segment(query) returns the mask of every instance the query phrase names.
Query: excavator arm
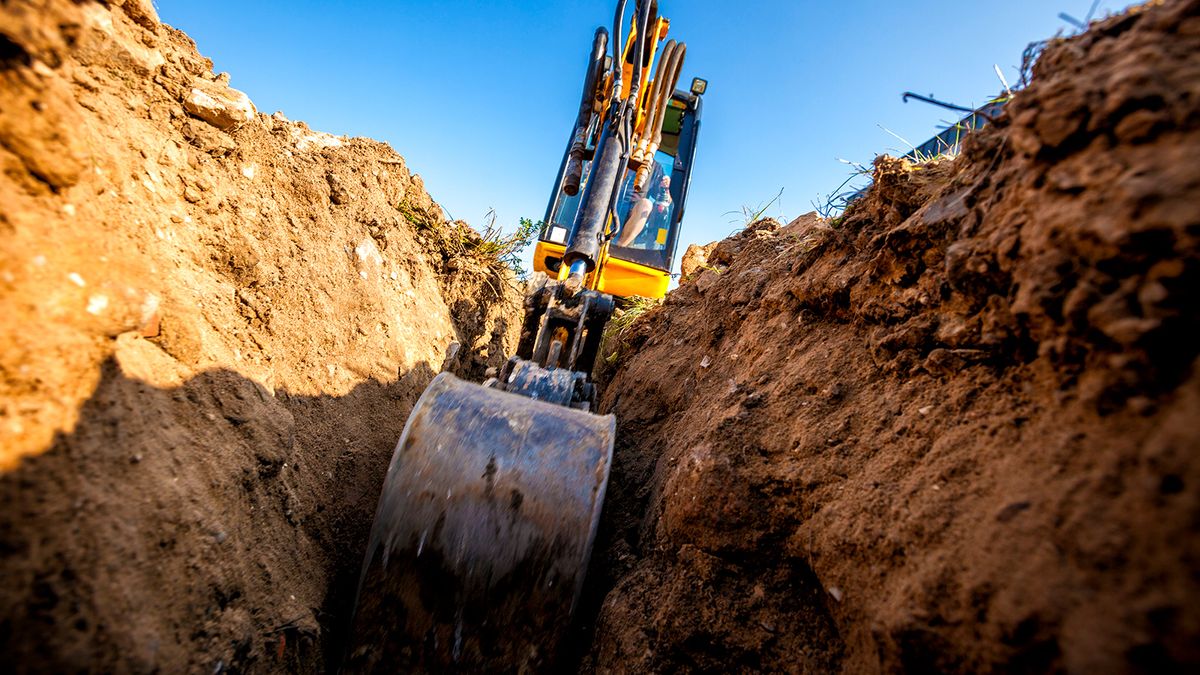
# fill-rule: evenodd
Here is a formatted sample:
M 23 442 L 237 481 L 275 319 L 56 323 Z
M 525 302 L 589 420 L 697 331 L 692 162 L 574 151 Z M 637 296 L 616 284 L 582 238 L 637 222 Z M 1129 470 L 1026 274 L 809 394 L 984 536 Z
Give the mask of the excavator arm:
M 653 133 L 677 79 L 683 46 L 670 43 L 665 53 L 672 59 L 657 72 L 671 81 L 650 82 L 650 65 L 669 24 L 657 16 L 657 1 L 636 2 L 626 38 L 626 0 L 619 0 L 612 35 L 602 28 L 595 32 L 562 188 L 583 192 L 556 279 L 543 278 L 527 295 L 525 324 L 518 354 L 482 385 L 465 382 L 446 372 L 435 377 L 411 412 L 388 469 L 364 560 L 345 667 L 350 672 L 544 672 L 553 669 L 582 587 L 604 499 L 614 445 L 615 417 L 591 413 L 596 394 L 589 377 L 604 327 L 614 311 L 614 297 L 598 290 L 612 240 L 620 233 L 617 200 L 628 175 L 638 171 L 655 142 Z

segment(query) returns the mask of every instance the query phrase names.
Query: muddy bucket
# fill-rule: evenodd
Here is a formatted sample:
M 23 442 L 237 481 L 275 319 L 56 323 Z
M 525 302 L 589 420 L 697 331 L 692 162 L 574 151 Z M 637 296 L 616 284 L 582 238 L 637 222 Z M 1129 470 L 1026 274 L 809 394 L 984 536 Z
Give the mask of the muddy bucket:
M 555 405 L 460 380 L 445 372 L 435 377 L 411 413 L 388 470 L 366 553 L 345 671 L 352 672 L 538 672 L 551 668 L 581 589 L 603 501 L 612 455 L 615 419 Z

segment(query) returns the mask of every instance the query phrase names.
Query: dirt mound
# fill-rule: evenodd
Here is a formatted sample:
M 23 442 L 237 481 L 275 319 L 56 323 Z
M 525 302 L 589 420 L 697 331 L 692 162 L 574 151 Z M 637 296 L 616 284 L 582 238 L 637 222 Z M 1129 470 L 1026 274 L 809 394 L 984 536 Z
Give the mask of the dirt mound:
M 521 302 L 502 266 L 472 252 L 479 236 L 461 223 L 449 223 L 401 158 L 384 144 L 317 133 L 280 115 L 264 116 L 199 54 L 187 36 L 158 22 L 149 0 L 96 2 L 13 0 L 0 13 L 0 271 L 0 479 L 0 645 L 10 669 L 46 671 L 122 671 L 320 670 L 323 657 L 335 653 L 385 466 L 411 406 L 456 341 L 462 346 L 448 366 L 475 375 L 512 349 Z
M 627 331 L 603 406 L 619 418 L 618 446 L 590 595 L 600 611 L 585 669 L 598 671 L 943 672 L 1172 672 L 1200 665 L 1200 432 L 1200 378 L 1197 373 L 1200 267 L 1200 1 L 1161 3 L 1099 24 L 1085 35 L 1049 46 L 1033 80 L 996 124 L 971 139 L 958 159 L 917 166 L 885 158 L 876 163 L 874 188 L 841 219 L 757 223 L 716 246 L 694 276 Z

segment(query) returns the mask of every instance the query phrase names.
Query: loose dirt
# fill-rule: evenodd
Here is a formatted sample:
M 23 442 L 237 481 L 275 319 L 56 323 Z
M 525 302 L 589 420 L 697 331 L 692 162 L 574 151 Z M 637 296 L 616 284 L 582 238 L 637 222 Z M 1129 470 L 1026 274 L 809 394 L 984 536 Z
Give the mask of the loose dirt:
M 605 388 L 603 408 L 617 414 L 619 441 L 588 601 L 598 616 L 584 670 L 599 672 L 1185 672 L 1200 666 L 1200 379 L 1197 375 L 1200 265 L 1200 1 L 1159 3 L 1101 23 L 1081 37 L 1054 42 L 1040 59 L 1032 85 L 1020 92 L 997 123 L 969 140 L 959 158 L 915 166 L 884 157 L 875 164 L 874 187 L 839 220 L 804 216 L 787 225 L 760 221 L 717 245 L 666 302 L 634 323 L 616 347 L 617 366 Z
M 402 158 L 383 143 L 324 135 L 280 115 L 263 115 L 200 55 L 185 34 L 159 23 L 149 0 L 89 2 L 14 0 L 0 10 L 0 444 L 0 647 L 6 670 L 126 672 L 320 671 L 337 658 L 370 522 L 392 447 L 416 398 L 443 363 L 460 374 L 477 377 L 513 349 L 520 318 L 520 293 L 500 265 L 472 253 L 479 236 L 462 223 L 449 223 Z

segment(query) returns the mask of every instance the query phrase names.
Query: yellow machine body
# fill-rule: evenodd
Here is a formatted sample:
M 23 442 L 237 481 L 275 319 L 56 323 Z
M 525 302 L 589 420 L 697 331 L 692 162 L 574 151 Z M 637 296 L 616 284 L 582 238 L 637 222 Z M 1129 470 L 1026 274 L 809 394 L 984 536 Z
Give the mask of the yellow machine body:
M 681 216 L 672 212 L 670 221 L 657 229 L 657 239 L 653 242 L 643 241 L 639 251 L 621 248 L 613 238 L 614 221 L 610 215 L 603 228 L 610 241 L 602 246 L 595 260 L 596 266 L 586 277 L 583 287 L 622 298 L 638 297 L 657 299 L 663 298 L 669 289 Z M 700 116 L 699 95 L 688 96 L 668 86 L 665 95 L 674 125 L 667 135 L 674 139 L 662 149 L 675 159 L 674 168 L 667 166 L 667 172 L 673 180 L 672 197 L 680 214 L 686 197 Z M 562 171 L 544 221 L 546 226 L 537 242 L 533 262 L 534 270 L 560 282 L 566 279 L 569 271 L 561 263 L 565 253 L 567 237 L 574 214 L 573 210 L 564 219 L 557 216 L 563 176 Z M 668 52 L 663 50 L 670 28 L 670 19 L 659 16 L 649 26 L 645 67 L 637 83 L 634 120 L 635 138 L 651 136 L 650 121 L 658 122 L 664 118 L 651 116 L 653 80 L 653 68 Z M 632 96 L 630 83 L 635 77 L 634 51 L 639 37 L 634 23 L 629 28 L 620 51 L 620 68 L 624 82 L 623 95 Z M 600 85 L 593 106 L 600 124 L 606 119 L 614 94 L 614 71 L 610 70 Z M 648 154 L 630 156 L 628 166 L 629 172 L 635 172 L 656 161 L 653 148 Z M 659 257 L 645 255 L 646 244 L 665 252 Z M 560 229 L 561 237 L 550 236 L 551 229 Z
M 636 296 L 653 299 L 664 298 L 670 283 L 670 274 L 665 271 L 607 255 L 607 250 L 601 263 L 588 279 L 587 287 L 605 293 L 624 298 Z M 564 245 L 539 240 L 535 249 L 534 258 L 534 271 L 543 272 L 553 278 L 559 277 L 559 271 L 551 268 L 547 265 L 548 260 L 561 260 L 565 250 Z

